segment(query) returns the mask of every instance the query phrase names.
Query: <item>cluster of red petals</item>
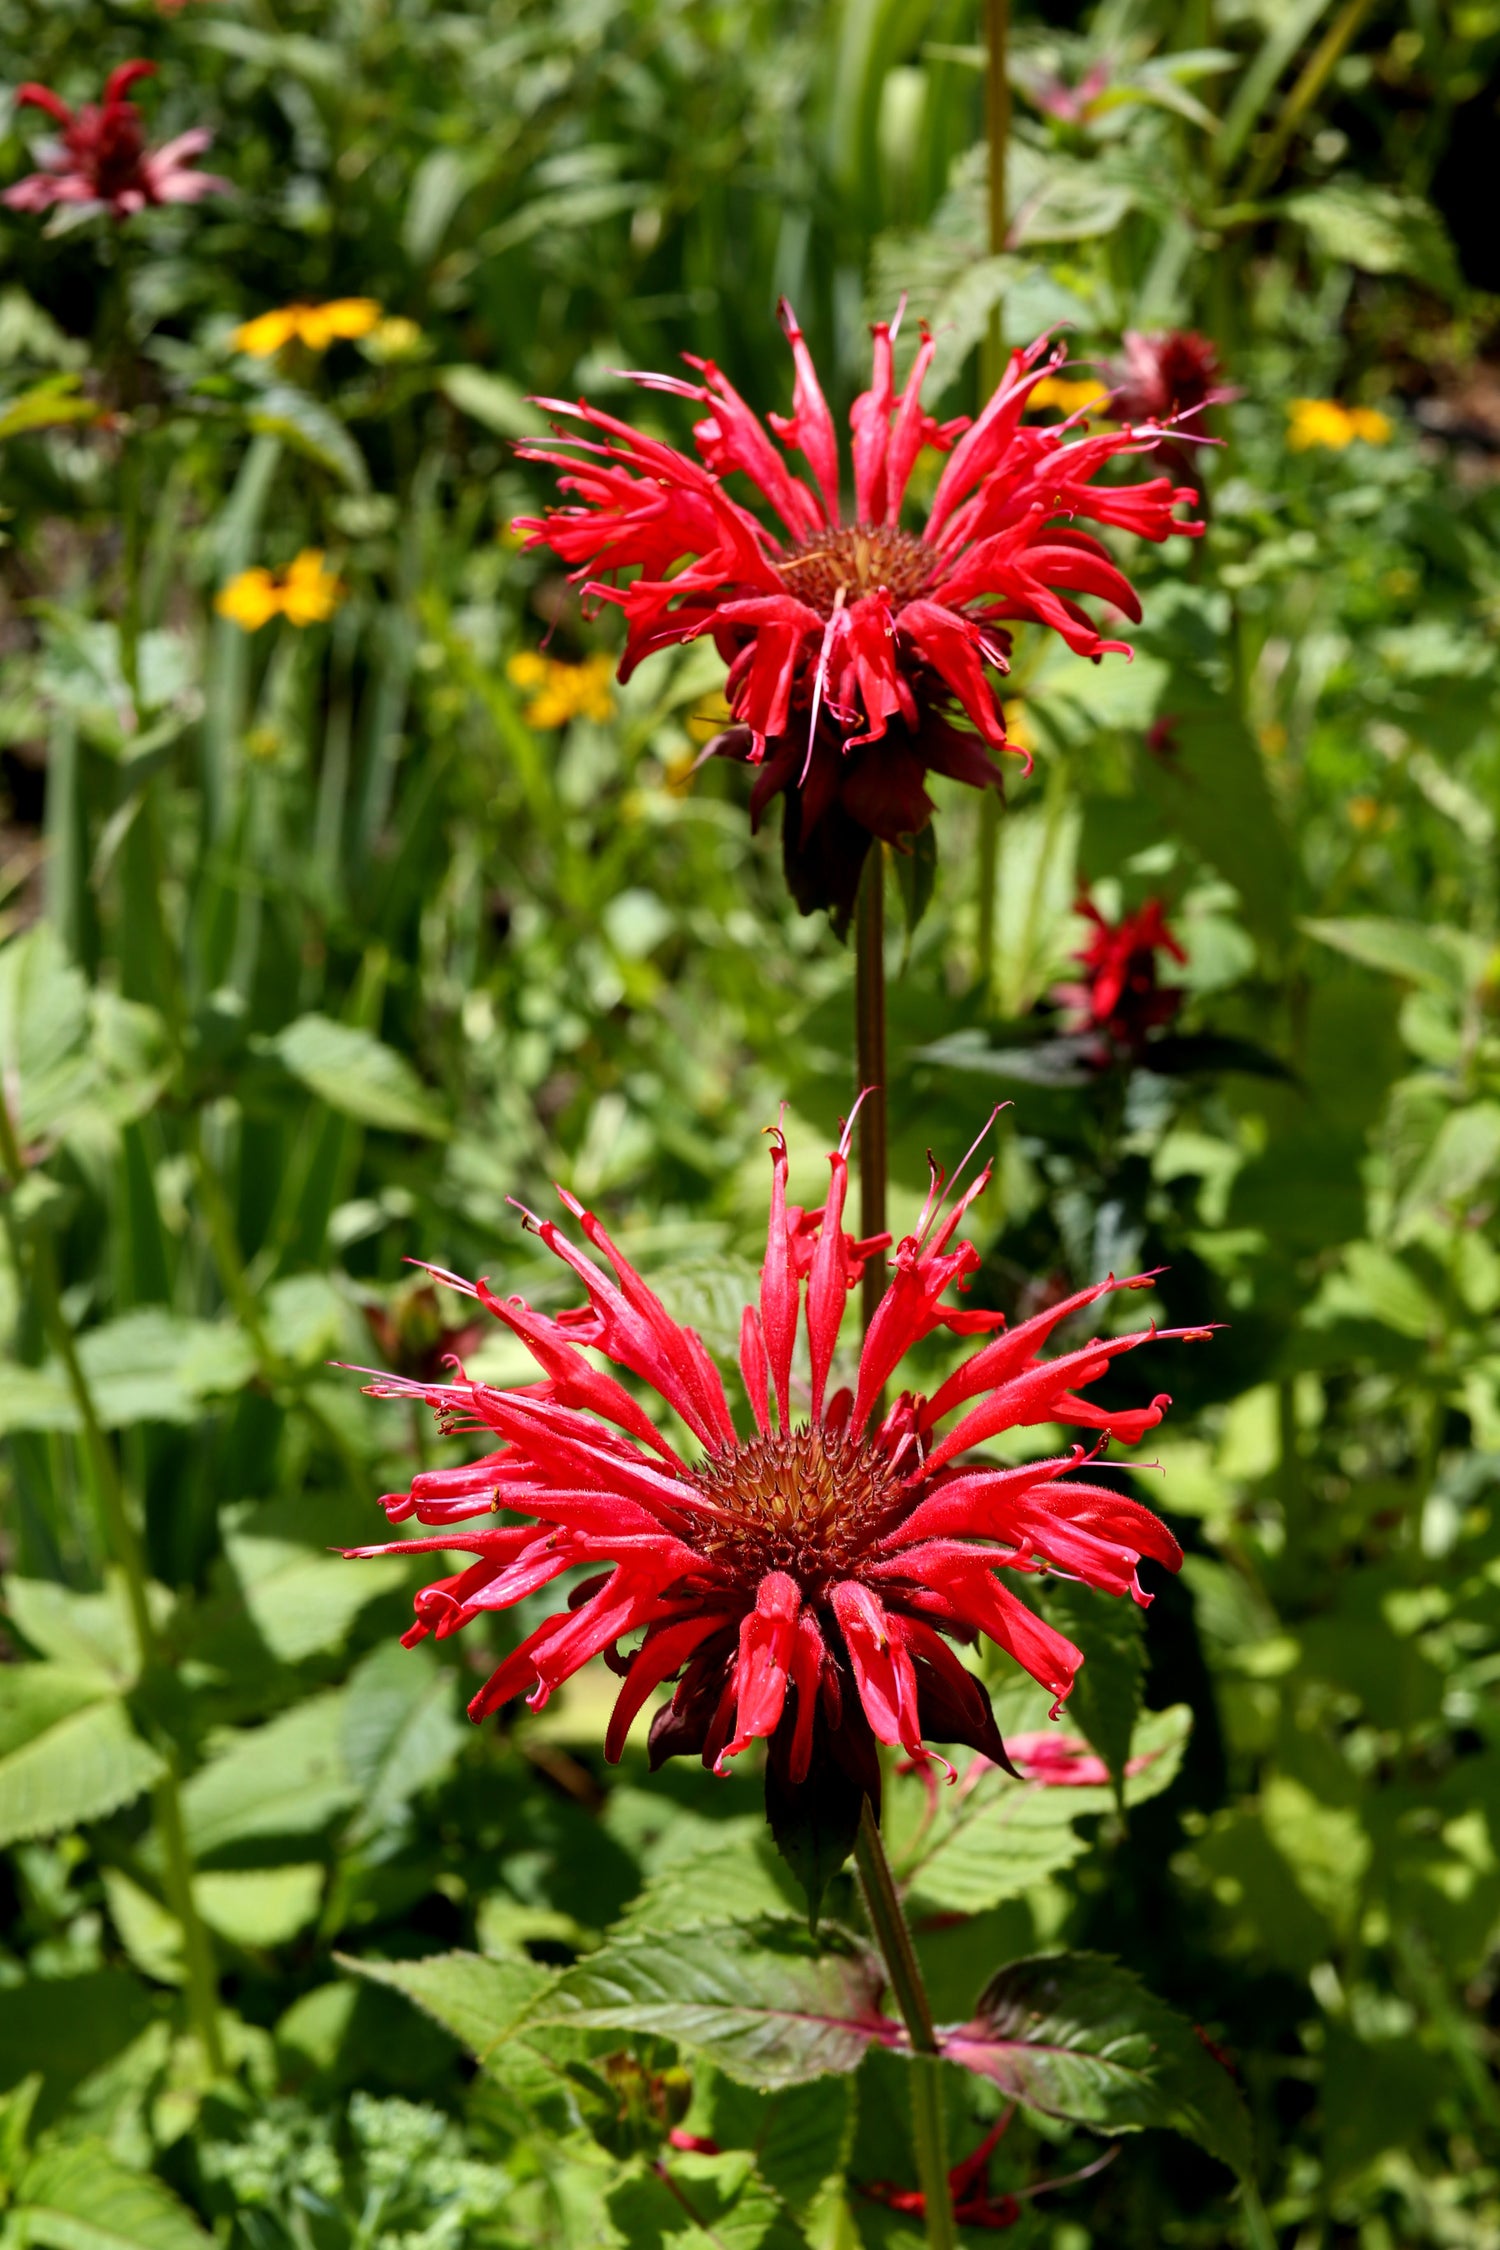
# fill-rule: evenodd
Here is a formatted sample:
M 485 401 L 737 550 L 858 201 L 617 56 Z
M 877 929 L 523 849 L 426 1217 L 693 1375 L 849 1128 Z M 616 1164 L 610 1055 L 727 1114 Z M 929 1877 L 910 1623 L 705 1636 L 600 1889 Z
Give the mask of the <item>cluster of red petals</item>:
M 932 810 L 923 775 L 934 770 L 982 787 L 995 785 L 1007 736 L 992 674 L 1006 670 L 1009 620 L 1043 624 L 1089 658 L 1129 646 L 1103 636 L 1078 597 L 1093 597 L 1137 622 L 1142 610 L 1132 586 L 1082 521 L 1156 540 L 1202 530 L 1174 513 L 1196 493 L 1162 476 L 1127 486 L 1095 481 L 1112 460 L 1154 448 L 1158 432 L 1026 423 L 1030 393 L 1064 357 L 1044 339 L 1012 355 L 1006 377 L 977 418 L 937 423 L 921 404 L 935 345 L 925 333 L 903 387 L 895 387 L 893 322 L 875 324 L 872 383 L 852 407 L 852 507 L 844 504 L 838 436 L 800 327 L 782 305 L 796 370 L 792 414 L 770 417 L 771 432 L 808 470 L 795 475 L 761 421 L 714 363 L 689 357 L 696 380 L 641 373 L 634 380 L 702 406 L 694 459 L 584 402 L 538 401 L 584 428 L 520 452 L 556 468 L 572 503 L 516 525 L 564 559 L 587 597 L 619 606 L 628 626 L 621 678 L 653 651 L 710 635 L 729 668 L 726 692 L 735 725 L 713 747 L 759 768 L 751 809 L 757 820 L 775 794 L 787 792 L 786 864 L 798 904 L 846 910 L 871 835 L 893 841 L 924 828 Z M 906 489 L 919 454 L 929 446 L 950 455 L 921 531 L 901 527 Z M 732 496 L 724 480 L 741 473 L 774 525 Z
M 193 167 L 192 161 L 211 144 L 212 133 L 197 127 L 152 150 L 146 146 L 139 111 L 127 95 L 135 82 L 155 74 L 156 65 L 135 59 L 117 68 L 106 82 L 102 102 L 73 110 L 51 89 L 29 81 L 17 89 L 16 104 L 42 108 L 61 127 L 61 139 L 42 151 L 42 167 L 6 190 L 0 200 L 11 209 L 40 213 L 59 205 L 107 211 L 120 220 L 153 205 L 193 202 L 229 187 L 228 181 Z
M 1090 900 L 1082 898 L 1077 909 L 1093 923 L 1095 932 L 1075 957 L 1085 972 L 1082 980 L 1057 987 L 1053 996 L 1071 1012 L 1073 1029 L 1101 1034 L 1110 1052 L 1139 1057 L 1150 1035 L 1176 1016 L 1184 996 L 1181 988 L 1160 983 L 1159 957 L 1165 955 L 1182 965 L 1188 956 L 1166 923 L 1162 900 L 1152 897 L 1138 910 L 1111 924 Z
M 586 1303 L 554 1316 L 444 1273 L 436 1278 L 474 1298 L 530 1349 L 540 1379 L 518 1389 L 380 1376 L 370 1393 L 425 1401 L 450 1430 L 481 1433 L 490 1447 L 477 1461 L 424 1472 L 382 1503 L 393 1523 L 416 1518 L 429 1534 L 354 1554 L 442 1552 L 471 1559 L 420 1592 L 408 1641 L 447 1636 L 582 1568 L 563 1605 L 528 1632 L 470 1703 L 477 1720 L 522 1694 L 535 1709 L 596 1654 L 624 1677 L 604 1746 L 618 1760 L 633 1719 L 668 1680 L 678 1684 L 650 1726 L 652 1761 L 691 1751 L 716 1771 L 757 1738 L 770 1738 L 773 1779 L 794 1791 L 831 1758 L 858 1787 L 878 1796 L 877 1739 L 925 1758 L 924 1735 L 1006 1758 L 984 1689 L 948 1644 L 987 1635 L 1060 1700 L 1069 1693 L 1082 1655 L 997 1576 L 1056 1570 L 1145 1603 L 1137 1568 L 1145 1555 L 1175 1570 L 1180 1549 L 1154 1514 L 1110 1487 L 1074 1477 L 1085 1449 L 1011 1468 L 988 1466 L 975 1452 L 1007 1429 L 1058 1422 L 1133 1445 L 1160 1420 L 1169 1398 L 1118 1410 L 1079 1395 L 1157 1331 L 1131 1331 L 1042 1359 L 1051 1332 L 1117 1287 L 1148 1287 L 1149 1277 L 1098 1283 L 1016 1327 L 946 1301 L 979 1266 L 979 1252 L 955 1231 L 987 1173 L 949 1207 L 937 1177 L 917 1232 L 900 1243 L 850 1385 L 835 1387 L 832 1372 L 849 1294 L 886 1242 L 858 1242 L 843 1230 L 848 1143 L 831 1155 L 832 1183 L 819 1211 L 788 1205 L 786 1147 L 774 1133 L 771 1208 L 759 1301 L 743 1311 L 740 1365 L 753 1434 L 738 1434 L 719 1372 L 696 1332 L 676 1322 L 593 1215 L 562 1194 L 596 1260 L 552 1222 L 526 1214 L 526 1223 L 581 1282 Z M 928 1397 L 909 1390 L 880 1405 L 910 1347 L 939 1329 L 986 1340 Z M 651 1389 L 691 1436 L 689 1459 L 591 1350 Z
M 1236 387 L 1223 381 L 1216 346 L 1197 332 L 1172 330 L 1147 333 L 1127 330 L 1123 338 L 1123 359 L 1109 369 L 1112 409 L 1129 423 L 1173 425 L 1241 395 Z
M 1021 2215 L 1021 2203 L 1010 2193 L 993 2194 L 989 2179 L 989 2160 L 1011 2121 L 1012 2110 L 1007 2109 L 972 2153 L 950 2169 L 948 2177 L 952 2216 L 959 2225 L 1000 2231 L 1016 2224 Z M 920 2189 L 902 2189 L 888 2182 L 878 2181 L 866 2184 L 864 2194 L 888 2208 L 907 2215 L 926 2217 L 926 2198 Z

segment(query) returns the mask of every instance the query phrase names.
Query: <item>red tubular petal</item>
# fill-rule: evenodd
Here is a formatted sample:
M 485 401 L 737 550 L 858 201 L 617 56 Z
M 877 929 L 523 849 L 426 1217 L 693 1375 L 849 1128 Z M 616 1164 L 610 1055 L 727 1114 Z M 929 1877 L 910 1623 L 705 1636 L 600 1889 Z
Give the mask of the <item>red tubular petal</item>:
M 1147 1433 L 1158 1425 L 1172 1402 L 1169 1394 L 1157 1394 L 1148 1407 L 1118 1411 L 1108 1410 L 1064 1393 L 1057 1401 L 1053 1418 L 1066 1424 L 1099 1430 L 1123 1445 L 1137 1445 Z
M 829 1598 L 845 1640 L 863 1708 L 876 1737 L 889 1744 L 903 1746 L 914 1758 L 931 1758 L 920 1737 L 916 1677 L 899 1618 L 890 1614 L 872 1589 L 858 1581 L 847 1580 L 835 1584 Z
M 37 82 L 24 82 L 18 87 L 14 98 L 16 107 L 27 105 L 39 107 L 65 128 L 72 124 L 74 113 L 64 101 L 51 89 Z
M 782 1430 L 790 1423 L 789 1385 L 800 1303 L 798 1284 L 794 1274 L 786 1210 L 787 1150 L 784 1135 L 779 1125 L 771 1134 L 773 1172 L 766 1258 L 761 1271 L 761 1304 L 762 1322 Z
M 799 448 L 808 460 L 830 522 L 839 521 L 839 470 L 836 432 L 808 349 L 789 302 L 783 298 L 778 308 L 780 321 L 793 353 L 796 375 L 791 418 L 771 417 L 772 424 L 784 441 Z
M 1174 1573 L 1181 1567 L 1182 1549 L 1168 1528 L 1148 1507 L 1108 1487 L 1072 1482 L 1059 1482 L 1030 1496 L 1033 1506 L 1159 1562 Z
M 946 1534 L 1006 1539 L 1011 1537 L 1009 1513 L 1021 1499 L 1048 1485 L 1082 1458 L 1081 1448 L 1068 1455 L 1029 1463 L 1010 1470 L 977 1470 L 955 1476 L 921 1498 L 908 1517 L 881 1542 L 881 1553 L 894 1553 L 918 1540 Z
M 887 452 L 885 483 L 885 522 L 897 526 L 910 473 L 924 441 L 932 442 L 930 419 L 922 412 L 921 391 L 936 349 L 936 342 L 924 325 L 922 339 L 901 397 Z
M 1142 1274 L 1118 1280 L 1112 1276 L 1047 1308 L 977 1352 L 943 1383 L 923 1410 L 922 1426 L 929 1429 L 953 1407 L 1008 1380 L 1027 1367 L 1055 1328 L 1076 1312 L 1118 1288 L 1139 1289 L 1151 1286 L 1156 1274 Z
M 1032 1677 L 1060 1702 L 1068 1696 L 1084 1657 L 1076 1645 L 1039 1617 L 982 1567 L 965 1573 L 956 1570 L 945 1587 L 955 1612 L 968 1624 L 985 1633 L 1015 1659 Z
M 780 1722 L 797 1634 L 797 1622 L 801 1604 L 799 1586 L 785 1573 L 772 1571 L 762 1578 L 757 1589 L 756 1605 L 741 1621 L 738 1654 L 732 1676 L 735 1704 L 734 1734 L 718 1754 L 713 1770 L 722 1773 L 724 1760 L 742 1752 L 752 1740 L 770 1736 Z
M 846 1308 L 848 1291 L 842 1221 L 847 1185 L 847 1160 L 837 1151 L 830 1154 L 831 1181 L 822 1216 L 822 1223 L 808 1284 L 807 1311 L 812 1386 L 811 1411 L 814 1425 L 822 1421 L 827 1378 Z
M 788 1761 L 788 1777 L 795 1786 L 805 1781 L 810 1767 L 821 1680 L 829 1657 L 815 1613 L 804 1607 L 799 1617 L 789 1662 L 791 1680 L 797 1695 L 795 1723 Z
M 696 1331 L 674 1321 L 664 1306 L 612 1240 L 600 1221 L 564 1190 L 558 1190 L 566 1206 L 572 1210 L 588 1240 L 609 1258 L 628 1304 L 646 1322 L 664 1354 L 678 1366 L 703 1424 L 689 1418 L 690 1424 L 708 1445 L 734 1445 L 737 1437 L 719 1373 Z
M 759 1433 L 764 1437 L 770 1429 L 769 1370 L 760 1313 L 748 1304 L 742 1311 L 739 1361 L 743 1383 Z
M 702 1641 L 725 1622 L 722 1613 L 710 1612 L 652 1626 L 634 1657 L 614 1706 L 605 1737 L 604 1756 L 613 1765 L 620 1761 L 631 1724 L 653 1691 L 680 1668 Z
M 873 324 L 873 367 L 871 388 L 857 399 L 851 412 L 856 520 L 862 524 L 877 524 L 885 517 L 887 502 L 887 455 L 893 399 L 892 337 L 889 323 Z
M 947 684 L 986 742 L 999 749 L 1006 745 L 1005 727 L 981 657 L 982 627 L 935 600 L 916 600 L 905 605 L 900 614 L 899 630 Z
M 558 1334 L 554 1323 L 517 1299 L 503 1300 L 495 1296 L 485 1281 L 479 1282 L 474 1293 L 487 1310 L 519 1336 L 551 1380 L 558 1403 L 595 1413 L 627 1430 L 680 1471 L 685 1464 L 636 1402 L 613 1377 L 593 1367 L 576 1347 Z
M 104 87 L 104 102 L 107 107 L 120 103 L 135 83 L 157 74 L 157 66 L 153 63 L 139 58 L 126 62 L 111 73 Z

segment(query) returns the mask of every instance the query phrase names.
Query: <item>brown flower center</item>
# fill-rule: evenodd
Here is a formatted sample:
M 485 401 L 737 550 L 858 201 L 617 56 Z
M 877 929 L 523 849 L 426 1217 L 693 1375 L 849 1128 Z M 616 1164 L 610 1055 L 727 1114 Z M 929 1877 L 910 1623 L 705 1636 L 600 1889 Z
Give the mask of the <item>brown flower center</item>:
M 825 617 L 832 615 L 841 595 L 846 603 L 881 587 L 898 607 L 916 598 L 928 587 L 937 572 L 938 556 L 925 542 L 897 527 L 836 526 L 806 541 L 776 566 L 789 590 Z
M 754 1581 L 769 1571 L 783 1570 L 814 1596 L 828 1581 L 845 1574 L 892 1520 L 900 1481 L 870 1445 L 815 1427 L 803 1426 L 761 1437 L 703 1465 L 697 1471 L 698 1488 L 724 1514 L 703 1520 L 692 1535 L 696 1547 Z

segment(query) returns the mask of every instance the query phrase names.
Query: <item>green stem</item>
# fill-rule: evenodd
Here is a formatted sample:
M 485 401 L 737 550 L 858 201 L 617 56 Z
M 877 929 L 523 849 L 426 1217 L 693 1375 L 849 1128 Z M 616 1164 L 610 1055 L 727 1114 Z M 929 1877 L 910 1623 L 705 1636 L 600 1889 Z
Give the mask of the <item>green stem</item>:
M 162 1660 L 150 1606 L 145 1558 L 130 1515 L 122 1480 L 63 1308 L 51 1241 L 39 1232 L 31 1244 L 32 1281 L 43 1331 L 62 1366 L 82 1425 L 90 1481 L 110 1551 L 122 1571 L 140 1671 L 146 1672 Z M 195 1905 L 174 1744 L 158 1741 L 167 1769 L 153 1794 L 166 1862 L 168 1892 L 184 1933 L 190 2006 L 213 2074 L 221 2075 L 225 2062 L 219 2032 L 216 1978 L 208 1935 Z M 0 1159 L 11 1187 L 20 1181 L 27 1169 L 6 1102 L 0 1097 Z
M 859 1149 L 861 1232 L 866 1237 L 886 1231 L 887 1127 L 884 935 L 884 848 L 877 839 L 871 845 L 864 868 L 856 909 L 856 1039 L 858 1090 L 865 1096 L 859 1115 Z M 866 1264 L 862 1285 L 862 1308 L 866 1328 L 885 1291 L 886 1277 L 885 1261 L 876 1255 Z
M 1238 191 L 1239 200 L 1253 203 L 1278 173 L 1287 148 L 1302 119 L 1312 107 L 1369 12 L 1372 0 L 1348 0 L 1302 69 L 1281 108 L 1265 146 Z
M 957 2242 L 948 2173 L 939 2052 L 931 2009 L 904 1914 L 885 1852 L 873 1806 L 865 1797 L 854 1853 L 866 1911 L 884 1962 L 892 1994 L 910 2039 L 913 2133 L 919 2181 L 923 2197 L 929 2250 L 954 2250 Z

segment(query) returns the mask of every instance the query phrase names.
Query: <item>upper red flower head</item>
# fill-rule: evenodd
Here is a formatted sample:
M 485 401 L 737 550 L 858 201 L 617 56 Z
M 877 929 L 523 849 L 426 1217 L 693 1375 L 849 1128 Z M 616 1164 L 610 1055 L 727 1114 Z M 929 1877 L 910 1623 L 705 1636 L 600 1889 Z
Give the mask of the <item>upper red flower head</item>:
M 1031 620 L 1054 630 L 1090 658 L 1129 644 L 1104 637 L 1077 597 L 1089 594 L 1136 621 L 1142 613 L 1133 588 L 1080 518 L 1156 540 L 1201 529 L 1173 513 L 1193 492 L 1162 477 L 1129 486 L 1094 482 L 1110 459 L 1151 449 L 1157 436 L 1126 428 L 1085 435 L 1074 420 L 1045 427 L 1022 421 L 1032 391 L 1063 355 L 1043 339 L 1012 356 L 1006 377 L 976 421 L 935 422 L 920 401 L 935 346 L 925 333 L 903 389 L 895 389 L 892 323 L 875 324 L 872 383 L 852 407 L 852 502 L 845 504 L 836 429 L 796 319 L 782 306 L 796 371 L 792 415 L 769 417 L 781 445 L 802 455 L 809 474 L 793 475 L 758 418 L 713 363 L 688 357 L 699 381 L 645 373 L 634 380 L 703 405 L 695 460 L 585 403 L 539 402 L 597 433 L 519 450 L 557 467 L 577 503 L 517 525 L 564 558 L 588 595 L 617 604 L 628 622 L 622 679 L 650 652 L 710 634 L 730 668 L 726 691 L 736 725 L 715 747 L 760 767 L 751 805 L 757 820 L 774 794 L 787 792 L 785 848 L 789 881 L 800 906 L 848 914 L 871 835 L 893 841 L 924 828 L 933 808 L 922 783 L 928 769 L 988 787 L 1000 773 L 990 754 L 1008 747 L 992 672 L 1007 669 L 1007 620 Z M 901 523 L 905 491 L 919 453 L 928 445 L 951 454 L 920 534 Z M 730 495 L 724 479 L 742 471 L 778 524 L 776 530 Z
M 1123 361 L 1111 367 L 1112 407 L 1127 423 L 1167 424 L 1181 421 L 1241 395 L 1236 387 L 1222 381 L 1217 350 L 1211 341 L 1195 332 L 1172 330 L 1148 334 L 1125 331 Z
M 633 1719 L 665 1681 L 678 1681 L 649 1728 L 652 1763 L 688 1751 L 716 1770 L 758 1738 L 769 1738 L 771 1805 L 792 1805 L 811 1777 L 820 1799 L 879 1794 L 877 1739 L 925 1758 L 927 1736 L 1006 1759 L 985 1690 L 948 1645 L 988 1635 L 1060 1701 L 1069 1694 L 1082 1655 L 996 1576 L 1054 1569 L 1142 1602 L 1140 1558 L 1178 1567 L 1178 1544 L 1148 1509 L 1106 1485 L 1074 1478 L 1085 1448 L 1013 1468 L 990 1466 L 976 1452 L 1005 1429 L 1058 1422 L 1133 1445 L 1160 1420 L 1169 1398 L 1124 1410 L 1078 1396 L 1155 1330 L 1091 1340 L 1046 1362 L 1041 1350 L 1057 1325 L 1118 1287 L 1148 1287 L 1149 1276 L 1098 1283 L 1008 1331 L 1001 1316 L 945 1303 L 981 1262 L 956 1229 L 988 1172 L 946 1209 L 937 1177 L 917 1231 L 901 1243 L 850 1385 L 835 1387 L 834 1363 L 848 1295 L 887 1240 L 856 1242 L 844 1229 L 848 1139 L 831 1155 L 832 1181 L 821 1211 L 787 1205 L 787 1147 L 774 1133 L 770 1224 L 758 1304 L 743 1311 L 740 1357 L 751 1434 L 737 1430 L 719 1373 L 695 1331 L 678 1325 L 593 1216 L 564 1192 L 563 1201 L 613 1276 L 549 1220 L 525 1222 L 581 1280 L 587 1303 L 554 1317 L 444 1273 L 439 1279 L 476 1299 L 529 1347 L 541 1376 L 513 1390 L 379 1376 L 370 1393 L 425 1400 L 452 1430 L 483 1432 L 494 1448 L 472 1464 L 424 1472 L 383 1503 L 393 1523 L 415 1516 L 433 1535 L 355 1553 L 461 1551 L 473 1561 L 420 1592 L 409 1642 L 505 1609 L 570 1570 L 594 1568 L 500 1665 L 469 1705 L 476 1720 L 521 1694 L 535 1707 L 600 1652 L 623 1679 L 604 1749 L 617 1760 Z M 887 1409 L 882 1398 L 909 1348 L 939 1328 L 987 1340 L 929 1396 L 904 1390 Z M 580 1346 L 605 1354 L 671 1408 L 692 1441 L 686 1453 Z
M 1075 957 L 1086 972 L 1084 980 L 1057 987 L 1053 996 L 1073 1012 L 1074 1029 L 1100 1031 L 1113 1048 L 1136 1058 L 1144 1049 L 1149 1033 L 1172 1019 L 1185 997 L 1180 987 L 1159 984 L 1158 954 L 1165 954 L 1182 965 L 1188 957 L 1166 923 L 1161 899 L 1151 898 L 1138 910 L 1111 924 L 1086 896 L 1078 901 L 1078 911 L 1094 923 L 1094 934 Z
M 106 82 L 102 104 L 87 104 L 74 113 L 51 88 L 29 82 L 17 89 L 17 104 L 41 107 L 62 127 L 61 140 L 42 150 L 42 168 L 6 190 L 0 199 L 11 209 L 41 213 L 59 204 L 109 212 L 119 220 L 152 205 L 193 201 L 229 187 L 227 181 L 192 167 L 189 161 L 210 146 L 212 133 L 196 127 L 154 150 L 146 147 L 138 107 L 126 97 L 136 81 L 155 74 L 156 65 L 136 59 L 117 68 Z

